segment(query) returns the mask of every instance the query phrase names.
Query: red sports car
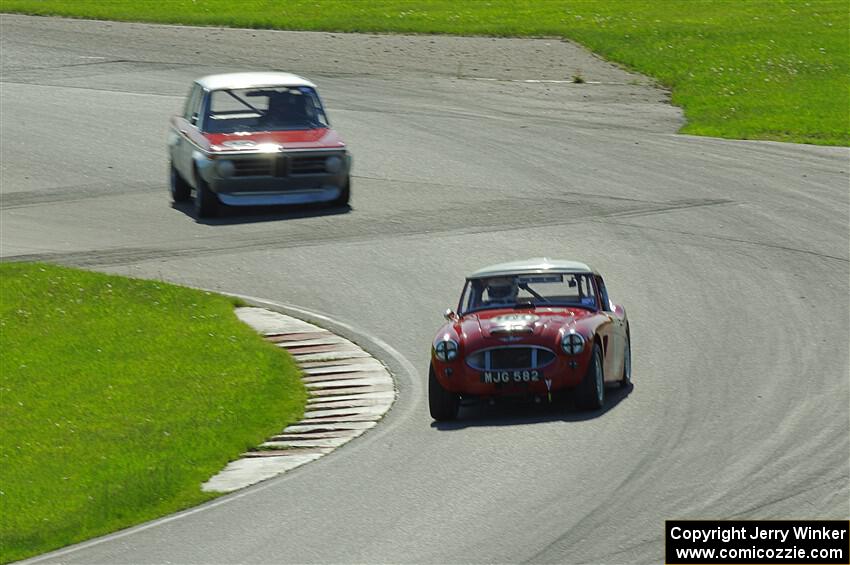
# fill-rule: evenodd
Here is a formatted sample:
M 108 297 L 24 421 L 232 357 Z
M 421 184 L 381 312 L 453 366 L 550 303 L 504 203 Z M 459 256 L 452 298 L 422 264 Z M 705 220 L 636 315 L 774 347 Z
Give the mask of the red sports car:
M 457 311 L 448 310 L 445 315 L 447 322 L 439 331 L 432 346 L 429 380 L 429 404 L 432 417 L 440 422 L 457 418 L 461 398 L 487 398 L 518 395 L 552 399 L 552 394 L 559 391 L 573 391 L 579 408 L 593 410 L 604 406 L 606 382 L 628 386 L 631 379 L 630 329 L 624 308 L 610 301 L 601 275 L 584 263 L 539 258 L 486 267 L 468 276 Z

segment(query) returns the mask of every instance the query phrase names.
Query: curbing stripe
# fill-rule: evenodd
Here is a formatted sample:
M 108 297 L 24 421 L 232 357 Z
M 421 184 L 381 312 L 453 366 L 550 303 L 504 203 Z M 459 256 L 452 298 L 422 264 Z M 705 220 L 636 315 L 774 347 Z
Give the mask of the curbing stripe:
M 319 396 L 308 399 L 308 406 L 317 405 L 322 405 L 329 403 L 348 401 L 362 401 L 374 399 L 386 399 L 394 397 L 394 391 L 373 391 L 357 394 L 341 394 L 326 396 Z
M 375 426 L 377 422 L 371 421 L 366 422 L 335 423 L 303 424 L 298 424 L 287 427 L 283 433 L 307 433 L 313 431 L 328 431 L 361 430 L 369 429 Z
M 394 392 L 394 388 L 390 385 L 384 384 L 379 385 L 362 385 L 341 388 L 334 387 L 330 389 L 321 389 L 315 388 L 311 389 L 312 396 L 311 400 L 316 400 L 323 397 L 332 396 L 353 394 L 377 392 L 385 392 L 387 391 Z
M 296 439 L 305 439 L 326 438 L 345 437 L 351 430 L 341 430 L 339 431 L 317 431 L 306 433 L 291 433 L 283 434 L 271 437 L 268 441 L 282 441 Z
M 284 448 L 277 449 L 265 449 L 243 453 L 243 457 L 248 459 L 253 458 L 286 457 L 310 455 L 317 454 L 321 456 L 330 452 L 334 448 L 322 447 L 307 447 L 296 449 Z
M 305 340 L 328 339 L 335 336 L 326 330 L 323 330 L 318 332 L 299 333 L 277 334 L 279 335 L 271 334 L 266 334 L 264 338 L 273 343 L 279 343 L 285 341 L 300 341 Z
M 304 415 L 303 421 L 318 418 L 327 418 L 345 416 L 368 416 L 374 414 L 380 416 L 386 411 L 383 406 L 369 406 L 322 410 L 310 405 Z
M 370 371 L 363 371 L 361 372 L 339 373 L 333 373 L 325 375 L 313 375 L 303 378 L 304 382 L 312 384 L 334 382 L 352 383 L 358 381 L 362 382 L 371 381 L 375 381 L 374 385 L 383 382 L 384 378 L 382 372 Z
M 354 379 L 332 380 L 313 382 L 306 382 L 305 385 L 309 390 L 320 389 L 329 390 L 334 388 L 339 389 L 354 387 L 362 385 L 363 387 L 380 384 L 380 382 L 377 377 L 369 377 L 371 378 Z
M 348 408 L 371 407 L 384 405 L 390 399 L 385 396 L 362 398 L 352 398 L 337 400 L 329 399 L 325 402 L 315 403 L 308 403 L 308 409 L 312 411 L 326 410 L 338 408 Z
M 357 358 L 371 358 L 370 354 L 362 350 L 357 351 L 333 351 L 309 354 L 299 354 L 296 352 L 290 352 L 297 361 L 330 360 L 346 360 Z
M 357 370 L 356 367 L 365 366 L 376 366 L 379 368 L 383 368 L 383 366 L 380 362 L 373 358 L 365 358 L 361 359 L 353 359 L 346 363 L 341 363 L 337 361 L 330 360 L 320 361 L 309 361 L 304 363 L 302 368 L 307 372 L 314 370 L 329 369 L 342 366 L 345 367 L 352 367 L 348 370 Z
M 350 386 L 369 386 L 363 385 L 351 384 L 360 381 L 362 382 L 371 380 L 376 381 L 373 385 L 379 385 L 382 381 L 382 376 L 380 372 L 364 372 L 353 373 L 339 373 L 323 375 L 303 377 L 303 382 L 314 384 L 334 382 L 345 383 L 350 383 Z
M 297 340 L 287 340 L 275 342 L 276 345 L 287 349 L 308 347 L 311 346 L 320 346 L 335 345 L 341 343 L 340 338 L 336 338 L 332 339 L 328 338 L 315 339 Z
M 390 408 L 396 397 L 394 383 L 390 374 L 383 364 L 352 342 L 314 325 L 280 313 L 257 307 L 236 308 L 237 317 L 277 346 L 288 351 L 302 370 L 304 383 L 311 395 L 302 419 L 261 444 L 262 448 L 244 454 L 201 486 L 207 492 L 230 492 L 272 478 L 327 454 L 373 427 Z
M 351 414 L 345 414 L 333 416 L 318 416 L 309 418 L 305 418 L 302 422 L 308 425 L 323 425 L 338 424 L 361 423 L 375 422 L 373 415 L 365 414 L 349 413 Z
M 351 437 L 342 437 L 338 438 L 325 438 L 271 441 L 264 442 L 260 447 L 269 448 L 282 448 L 288 450 L 299 451 L 303 448 L 311 447 L 312 448 L 335 448 L 340 446 L 352 439 Z

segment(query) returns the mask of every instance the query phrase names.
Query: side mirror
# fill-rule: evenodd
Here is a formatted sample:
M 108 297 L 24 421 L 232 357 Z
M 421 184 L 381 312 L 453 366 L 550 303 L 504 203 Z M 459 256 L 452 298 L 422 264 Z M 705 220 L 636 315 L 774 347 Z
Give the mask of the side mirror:
M 458 319 L 458 315 L 450 308 L 448 308 L 444 313 L 444 318 L 449 321 L 455 321 Z

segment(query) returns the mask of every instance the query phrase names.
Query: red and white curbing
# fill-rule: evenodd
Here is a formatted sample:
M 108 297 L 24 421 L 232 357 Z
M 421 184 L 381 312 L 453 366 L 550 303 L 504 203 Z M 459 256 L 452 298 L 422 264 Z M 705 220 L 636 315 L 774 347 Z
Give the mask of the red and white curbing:
M 245 307 L 236 309 L 237 316 L 260 333 L 268 340 L 287 350 L 302 369 L 304 383 L 311 394 L 302 421 L 288 427 L 262 444 L 258 450 L 246 453 L 201 486 L 205 492 L 230 492 L 273 477 L 323 456 L 375 426 L 394 402 L 396 393 L 391 375 L 383 364 L 355 344 L 326 330 L 298 319 L 262 308 Z

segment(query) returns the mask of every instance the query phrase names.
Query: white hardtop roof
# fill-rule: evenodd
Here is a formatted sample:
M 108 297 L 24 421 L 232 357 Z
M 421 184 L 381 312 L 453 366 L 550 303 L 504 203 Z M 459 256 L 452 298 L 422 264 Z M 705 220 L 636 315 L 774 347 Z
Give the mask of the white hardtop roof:
M 591 267 L 584 263 L 574 261 L 550 259 L 543 257 L 503 263 L 490 266 L 477 270 L 466 278 L 473 279 L 520 274 L 570 273 L 596 273 Z
M 314 84 L 304 78 L 290 73 L 276 72 L 240 72 L 233 73 L 210 75 L 201 78 L 195 81 L 207 90 L 238 89 L 279 86 L 306 86 L 315 88 Z

